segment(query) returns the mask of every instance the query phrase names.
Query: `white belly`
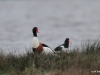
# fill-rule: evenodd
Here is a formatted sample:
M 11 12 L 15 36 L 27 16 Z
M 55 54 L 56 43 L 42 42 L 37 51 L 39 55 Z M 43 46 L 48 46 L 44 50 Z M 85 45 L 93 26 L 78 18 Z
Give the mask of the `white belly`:
M 65 52 L 67 52 L 67 48 L 64 48 L 64 46 L 60 46 L 62 47 L 62 51 Z
M 37 37 L 33 37 L 32 44 L 32 48 L 37 48 L 39 45 L 39 41 Z

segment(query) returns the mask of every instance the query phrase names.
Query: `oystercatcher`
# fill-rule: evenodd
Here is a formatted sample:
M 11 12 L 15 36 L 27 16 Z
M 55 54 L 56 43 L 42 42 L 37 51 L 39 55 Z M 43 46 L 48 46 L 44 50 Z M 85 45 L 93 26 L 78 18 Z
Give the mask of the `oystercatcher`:
M 71 43 L 72 44 L 70 40 L 68 39 L 70 38 L 66 38 L 64 42 L 64 44 L 60 45 L 54 49 L 55 52 L 64 51 L 62 52 L 67 52 L 67 48 L 69 47 L 69 43 Z

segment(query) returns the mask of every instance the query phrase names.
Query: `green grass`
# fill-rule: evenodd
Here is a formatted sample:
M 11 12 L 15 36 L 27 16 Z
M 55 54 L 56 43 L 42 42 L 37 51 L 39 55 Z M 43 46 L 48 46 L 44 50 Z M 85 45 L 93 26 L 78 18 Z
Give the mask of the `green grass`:
M 23 55 L 16 56 L 13 54 L 4 55 L 1 51 L 0 54 L 0 75 L 99 75 L 100 73 L 91 73 L 91 71 L 98 70 L 100 71 L 100 42 L 99 40 L 97 41 L 92 42 L 88 41 L 87 43 L 83 44 L 82 45 L 81 52 L 79 51 L 77 51 L 81 48 L 73 49 L 72 52 L 68 53 L 61 52 L 59 55 L 59 56 L 50 55 L 40 54 L 36 53 L 38 54 L 32 54 L 34 53 L 27 52 L 27 54 Z

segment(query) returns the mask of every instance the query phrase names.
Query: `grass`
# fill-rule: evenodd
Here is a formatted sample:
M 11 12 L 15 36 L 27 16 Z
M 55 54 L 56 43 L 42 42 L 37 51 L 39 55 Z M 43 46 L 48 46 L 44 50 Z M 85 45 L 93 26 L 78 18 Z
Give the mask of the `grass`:
M 100 71 L 100 42 L 99 40 L 97 41 L 91 42 L 89 41 L 81 46 L 82 47 L 81 50 L 83 51 L 77 51 L 81 48 L 73 49 L 72 52 L 68 53 L 61 52 L 59 55 L 60 56 L 49 55 L 35 53 L 37 54 L 35 54 L 28 52 L 26 53 L 28 54 L 16 56 L 13 54 L 4 55 L 1 51 L 0 54 L 0 75 L 98 75 L 100 74 L 99 72 L 91 73 L 91 71 Z

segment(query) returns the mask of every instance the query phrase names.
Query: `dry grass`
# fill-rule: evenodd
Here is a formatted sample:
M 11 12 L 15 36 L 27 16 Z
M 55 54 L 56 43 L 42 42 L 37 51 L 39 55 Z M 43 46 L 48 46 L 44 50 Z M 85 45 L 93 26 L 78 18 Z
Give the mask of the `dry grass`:
M 27 52 L 27 54 L 23 55 L 19 55 L 18 57 L 13 55 L 14 54 L 10 54 L 6 56 L 1 52 L 0 55 L 0 75 L 99 75 L 100 73 L 91 73 L 91 71 L 98 71 L 96 70 L 100 71 L 100 41 L 92 43 L 90 43 L 88 41 L 87 45 L 82 45 L 82 52 L 79 52 L 77 47 L 77 49 L 73 49 L 73 51 L 69 53 L 67 53 L 61 52 L 59 55 L 60 57 L 52 55 L 38 54 L 38 53 L 36 54 L 32 54 L 34 53 Z

